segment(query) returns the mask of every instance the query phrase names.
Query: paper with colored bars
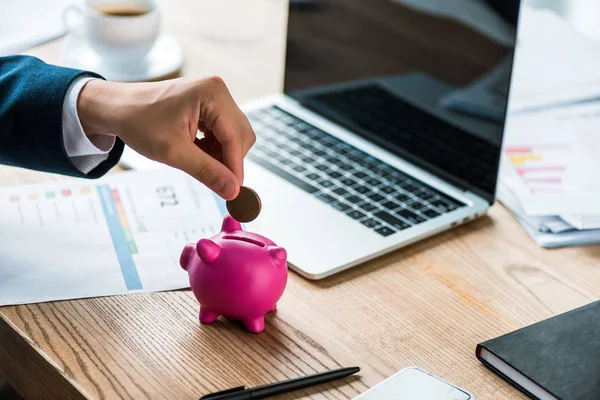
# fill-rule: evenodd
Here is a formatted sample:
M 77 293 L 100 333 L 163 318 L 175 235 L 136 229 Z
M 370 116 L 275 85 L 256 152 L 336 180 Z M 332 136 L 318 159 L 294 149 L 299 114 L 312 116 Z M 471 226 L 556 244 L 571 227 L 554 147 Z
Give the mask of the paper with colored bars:
M 166 169 L 152 172 L 126 172 L 95 180 L 71 180 L 33 185 L 0 188 L 0 305 L 31 303 L 56 300 L 178 289 L 189 286 L 187 273 L 179 267 L 179 257 L 184 245 L 219 232 L 225 205 L 211 192 L 198 182 L 178 171 Z
M 594 113 L 600 111 L 600 107 L 596 104 L 571 107 L 544 112 L 516 116 L 512 115 L 507 120 L 501 167 L 501 179 L 518 199 L 527 215 L 533 216 L 540 215 L 586 214 L 591 215 L 600 215 L 600 128 L 598 118 L 581 118 L 587 113 Z

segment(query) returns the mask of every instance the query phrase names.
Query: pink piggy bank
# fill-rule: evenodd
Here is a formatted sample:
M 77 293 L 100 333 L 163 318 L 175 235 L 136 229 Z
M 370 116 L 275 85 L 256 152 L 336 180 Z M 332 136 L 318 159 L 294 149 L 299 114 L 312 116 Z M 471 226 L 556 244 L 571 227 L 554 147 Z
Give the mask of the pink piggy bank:
M 285 250 L 266 238 L 257 234 L 243 231 L 240 224 L 230 216 L 226 216 L 220 233 L 210 239 L 202 239 L 195 244 L 187 244 L 180 257 L 180 264 L 188 273 L 192 290 L 200 305 L 200 322 L 205 323 L 212 323 L 221 315 L 229 318 L 241 320 L 249 332 L 260 333 L 264 328 L 264 317 L 266 313 L 276 309 L 276 304 L 282 295 L 286 286 L 288 274 Z

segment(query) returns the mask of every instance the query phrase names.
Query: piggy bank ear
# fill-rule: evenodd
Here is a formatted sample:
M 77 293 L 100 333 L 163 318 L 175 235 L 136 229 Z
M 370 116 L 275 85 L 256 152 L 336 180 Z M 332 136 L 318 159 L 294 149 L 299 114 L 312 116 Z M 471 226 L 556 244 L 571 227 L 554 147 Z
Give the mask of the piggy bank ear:
M 226 232 L 229 233 L 237 231 L 242 230 L 241 224 L 239 222 L 229 215 L 227 215 L 224 219 L 222 226 L 222 232 Z
M 220 253 L 221 249 L 217 244 L 212 241 L 208 239 L 202 239 L 196 243 L 196 249 L 197 253 L 203 262 L 208 263 L 212 263 L 217 258 Z
M 271 246 L 268 250 L 271 257 L 276 265 L 286 265 L 287 254 L 286 250 L 280 247 L 275 246 Z

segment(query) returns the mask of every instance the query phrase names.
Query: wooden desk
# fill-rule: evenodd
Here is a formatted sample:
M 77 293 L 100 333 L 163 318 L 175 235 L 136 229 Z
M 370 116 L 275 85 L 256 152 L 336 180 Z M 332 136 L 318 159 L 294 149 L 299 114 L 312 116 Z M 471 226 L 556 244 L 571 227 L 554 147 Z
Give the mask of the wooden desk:
M 345 399 L 353 397 L 404 367 L 417 365 L 472 391 L 478 399 L 525 398 L 481 365 L 474 356 L 476 343 L 590 302 L 600 297 L 599 247 L 547 251 L 537 247 L 505 209 L 496 204 L 489 216 L 322 281 L 310 282 L 293 273 L 277 312 L 267 317 L 266 331 L 258 335 L 248 334 L 240 326 L 221 320 L 210 326 L 198 326 L 198 305 L 189 291 L 133 295 L 0 308 L 0 374 L 27 398 L 36 399 L 140 399 L 144 398 L 193 399 L 202 394 L 242 384 L 256 385 L 342 366 L 360 365 L 363 372 L 348 384 L 333 384 L 292 394 L 283 398 Z M 201 1 L 167 1 L 164 18 L 165 27 L 178 35 L 186 54 L 185 75 L 221 74 L 225 79 L 237 100 L 242 102 L 280 89 L 285 5 L 280 0 L 266 0 L 268 13 L 262 37 L 252 42 L 217 41 L 205 35 Z M 0 184 L 5 185 L 64 178 L 6 167 L 0 169 Z M 56 61 L 60 42 L 49 43 L 30 52 L 49 61 Z M 244 18 L 236 13 L 231 18 Z

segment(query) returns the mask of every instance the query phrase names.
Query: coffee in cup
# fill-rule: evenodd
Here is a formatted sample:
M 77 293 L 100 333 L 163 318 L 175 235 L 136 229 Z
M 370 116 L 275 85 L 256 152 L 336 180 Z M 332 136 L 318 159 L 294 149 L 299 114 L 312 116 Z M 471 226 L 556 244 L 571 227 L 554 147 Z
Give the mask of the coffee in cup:
M 95 8 L 95 10 L 101 13 L 109 16 L 122 17 L 131 17 L 143 15 L 149 12 L 147 10 L 136 8 L 127 8 L 114 6 L 112 7 L 100 8 Z

